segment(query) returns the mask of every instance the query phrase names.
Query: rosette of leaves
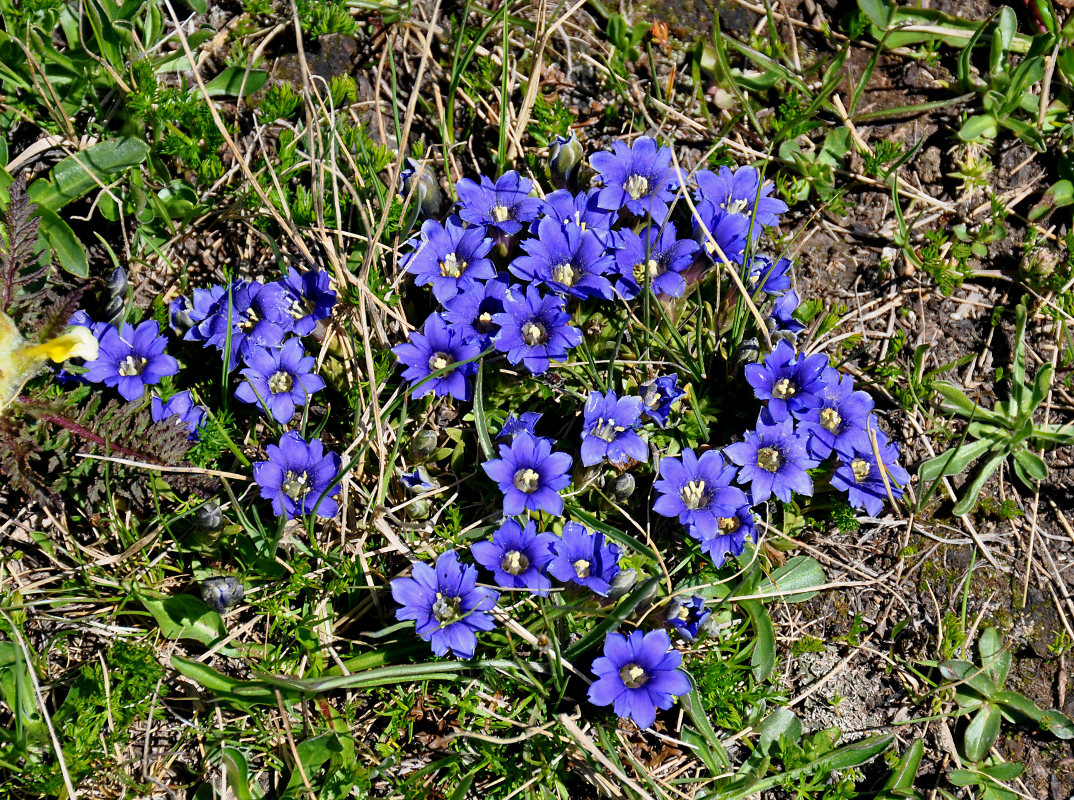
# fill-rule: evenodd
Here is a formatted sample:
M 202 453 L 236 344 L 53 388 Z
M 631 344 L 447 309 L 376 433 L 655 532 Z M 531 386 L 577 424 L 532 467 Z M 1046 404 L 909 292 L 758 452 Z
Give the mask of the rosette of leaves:
M 924 504 L 941 478 L 960 474 L 980 459 L 984 458 L 965 485 L 953 511 L 956 515 L 966 514 L 973 508 L 986 481 L 1007 459 L 1011 459 L 1015 476 L 1030 489 L 1048 476 L 1047 465 L 1036 451 L 1074 442 L 1074 426 L 1036 423 L 1033 414 L 1048 395 L 1053 377 L 1053 367 L 1045 363 L 1030 382 L 1026 376 L 1025 340 L 1026 308 L 1020 304 L 1016 309 L 1016 330 L 1009 399 L 996 402 L 992 409 L 983 408 L 953 384 L 943 381 L 935 381 L 932 386 L 941 398 L 941 410 L 966 419 L 967 424 L 959 444 L 921 465 L 919 471 L 920 485 L 931 485 L 921 500 Z
M 83 386 L 65 392 L 46 374 L 35 376 L 36 367 L 13 384 L 0 412 L 0 473 L 7 485 L 54 507 L 59 505 L 61 494 L 94 501 L 108 492 L 126 498 L 138 507 L 150 502 L 150 472 L 131 463 L 153 467 L 173 466 L 182 462 L 191 445 L 186 427 L 169 420 L 153 423 L 146 401 L 131 404 L 108 398 L 96 387 Z M 57 341 L 80 302 L 84 290 L 62 280 L 54 266 L 54 252 L 43 246 L 37 207 L 27 196 L 25 181 L 20 177 L 11 184 L 6 198 L 0 245 L 0 319 L 5 323 L 0 333 L 0 349 L 29 348 Z M 210 481 L 197 474 L 169 475 L 171 485 L 200 493 L 210 488 Z M 95 455 L 121 459 L 127 464 L 91 458 Z

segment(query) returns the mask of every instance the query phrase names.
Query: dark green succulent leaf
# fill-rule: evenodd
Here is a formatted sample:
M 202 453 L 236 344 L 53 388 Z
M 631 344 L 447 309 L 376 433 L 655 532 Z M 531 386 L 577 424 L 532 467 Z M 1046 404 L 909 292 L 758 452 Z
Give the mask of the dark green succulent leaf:
M 945 452 L 925 462 L 919 468 L 918 473 L 921 483 L 930 483 L 942 477 L 960 474 L 974 461 L 989 450 L 993 443 L 989 440 L 979 439 L 961 445 Z
M 977 665 L 966 661 L 956 660 L 945 660 L 939 664 L 940 673 L 947 680 L 958 683 L 965 687 L 971 688 L 985 699 L 991 698 L 998 688 L 988 675 Z
M 977 711 L 967 727 L 964 735 L 963 744 L 966 757 L 970 762 L 977 762 L 982 761 L 998 737 L 1001 728 L 1002 716 L 997 708 L 992 703 L 986 703 Z
M 1004 450 L 992 455 L 977 471 L 964 490 L 962 497 L 952 510 L 955 515 L 961 516 L 970 512 L 975 505 L 981 490 L 988 479 L 996 470 L 1007 454 Z
M 1003 647 L 1001 633 L 995 628 L 988 628 L 980 636 L 978 646 L 982 666 L 998 688 L 1005 684 L 1011 665 L 1011 655 L 1009 650 Z
M 999 705 L 1001 710 L 1007 718 L 1014 722 L 1023 722 L 1027 720 L 1039 725 L 1043 714 L 1042 710 L 1022 694 L 1009 691 L 1001 691 L 995 693 L 992 698 Z
M 903 754 L 883 786 L 885 792 L 895 794 L 904 794 L 912 791 L 917 772 L 923 757 L 923 740 L 917 737 Z
M 1026 765 L 1020 762 L 1002 762 L 997 764 L 982 766 L 979 770 L 997 781 L 1010 781 L 1016 779 L 1024 772 Z
M 1074 738 L 1074 722 L 1067 716 L 1056 710 L 1055 709 L 1044 711 L 1039 722 L 1041 730 L 1048 732 L 1060 739 L 1066 740 Z

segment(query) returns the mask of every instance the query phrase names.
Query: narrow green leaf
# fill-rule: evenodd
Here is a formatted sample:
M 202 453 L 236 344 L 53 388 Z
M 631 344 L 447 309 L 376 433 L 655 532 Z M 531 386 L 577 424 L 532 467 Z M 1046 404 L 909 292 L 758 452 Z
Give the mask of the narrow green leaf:
M 50 249 L 54 252 L 59 263 L 65 271 L 78 277 L 85 278 L 89 276 L 89 265 L 86 251 L 72 229 L 57 213 L 46 207 L 39 206 L 36 212 L 41 221 L 41 233 Z
M 886 31 L 889 26 L 892 14 L 892 6 L 885 0 L 859 0 L 858 5 L 870 22 L 882 31 Z
M 997 123 L 994 117 L 982 114 L 969 117 L 962 125 L 958 132 L 958 137 L 962 140 L 967 142 L 979 139 L 990 139 L 995 137 L 997 133 Z
M 973 509 L 980 492 L 988 478 L 992 475 L 1007 455 L 1006 451 L 1001 451 L 992 455 L 977 472 L 964 491 L 962 499 L 953 507 L 953 512 L 957 517 L 968 513 Z
M 477 371 L 475 379 L 473 398 L 473 405 L 475 424 L 481 449 L 486 460 L 494 459 L 496 455 L 489 433 L 483 395 L 483 357 L 477 361 Z
M 1014 451 L 1013 455 L 1017 477 L 1032 489 L 1034 483 L 1046 480 L 1048 473 L 1047 465 L 1039 455 L 1027 449 L 1022 448 Z
M 224 766 L 228 784 L 238 800 L 259 800 L 263 795 L 255 783 L 252 789 L 250 782 L 248 763 L 243 753 L 234 748 L 224 746 L 221 750 L 221 759 Z
M 1039 723 L 1041 730 L 1048 732 L 1060 739 L 1066 740 L 1074 738 L 1074 722 L 1067 716 L 1056 710 L 1052 709 L 1044 712 Z
M 1025 764 L 1018 762 L 1001 762 L 1001 763 L 980 767 L 982 772 L 998 781 L 1010 781 L 1019 777 L 1025 770 Z
M 792 558 L 783 566 L 773 572 L 771 578 L 765 578 L 758 587 L 757 594 L 776 595 L 781 601 L 791 603 L 803 602 L 810 599 L 816 595 L 819 587 L 825 583 L 826 577 L 821 566 L 814 558 L 807 556 L 797 556 Z
M 40 178 L 29 185 L 27 192 L 31 200 L 41 206 L 56 211 L 101 185 L 108 185 L 123 172 L 144 162 L 149 152 L 148 146 L 139 138 L 128 136 L 101 142 L 60 161 L 51 171 L 49 180 Z
M 738 600 L 738 604 L 748 615 L 754 630 L 754 646 L 751 658 L 751 664 L 755 678 L 759 681 L 764 681 L 771 675 L 775 665 L 775 638 L 774 627 L 766 608 L 759 600 Z
M 903 754 L 885 783 L 883 789 L 889 792 L 910 792 L 913 788 L 914 781 L 923 756 L 923 742 L 922 738 L 916 738 Z
M 1009 61 L 1010 48 L 1017 30 L 1017 19 L 1013 10 L 1008 6 L 1004 6 L 999 9 L 998 17 L 992 37 L 989 65 L 989 74 L 994 78 L 1002 72 L 1006 71 Z
M 642 583 L 629 595 L 620 600 L 613 609 L 582 638 L 569 647 L 566 651 L 565 655 L 568 661 L 573 661 L 603 641 L 607 633 L 614 630 L 642 603 L 650 599 L 659 583 L 659 579 L 653 576 Z
M 992 444 L 988 439 L 978 439 L 947 451 L 934 458 L 927 461 L 920 466 L 918 472 L 921 483 L 929 483 L 942 477 L 961 474 L 972 462 L 988 451 Z
M 227 68 L 206 84 L 206 91 L 209 96 L 214 98 L 223 97 L 238 97 L 241 91 L 243 97 L 255 93 L 262 88 L 268 79 L 268 72 L 261 70 L 250 70 L 237 66 L 232 66 Z

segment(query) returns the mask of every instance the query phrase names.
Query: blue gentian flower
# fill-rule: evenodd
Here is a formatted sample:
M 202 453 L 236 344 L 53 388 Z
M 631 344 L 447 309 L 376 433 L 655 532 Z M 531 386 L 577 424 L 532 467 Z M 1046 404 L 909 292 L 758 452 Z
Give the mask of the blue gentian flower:
M 660 494 L 654 505 L 654 512 L 667 517 L 677 517 L 683 525 L 694 527 L 698 538 L 703 539 L 718 535 L 718 518 L 731 516 L 738 507 L 748 502 L 745 492 L 731 485 L 738 471 L 735 466 L 727 465 L 719 451 L 710 450 L 697 457 L 692 449 L 686 448 L 680 458 L 667 457 L 660 461 L 660 477 L 652 486 Z
M 867 422 L 874 407 L 873 399 L 864 391 L 854 391 L 854 379 L 848 375 L 841 375 L 835 368 L 829 367 L 822 374 L 824 388 L 819 392 L 820 406 L 799 413 L 798 430 L 808 437 L 807 445 L 811 454 L 820 460 L 829 456 L 834 448 L 846 452 L 872 450 L 866 428 Z
M 692 686 L 687 673 L 681 669 L 682 657 L 680 652 L 671 648 L 670 638 L 665 630 L 656 630 L 645 633 L 636 629 L 627 636 L 619 633 L 609 633 L 606 638 L 602 656 L 593 660 L 592 671 L 599 679 L 589 686 L 588 697 L 590 702 L 598 706 L 612 705 L 614 711 L 619 717 L 632 719 L 639 728 L 647 728 L 655 722 L 657 709 L 671 709 L 675 698 L 690 693 Z
M 762 503 L 773 495 L 785 502 L 790 502 L 794 493 L 811 497 L 813 490 L 812 480 L 806 471 L 817 466 L 819 462 L 808 454 L 804 437 L 795 431 L 793 420 L 788 418 L 780 422 L 773 421 L 763 410 L 755 431 L 746 432 L 744 441 L 732 444 L 724 448 L 724 454 L 733 462 L 741 467 L 737 479 L 740 484 L 750 484 L 752 504 Z
M 545 219 L 551 219 L 593 234 L 606 247 L 610 242 L 610 233 L 618 213 L 600 208 L 598 202 L 599 188 L 576 194 L 563 189 L 552 192 L 544 198 L 542 210 Z M 530 227 L 536 235 L 540 220 Z
M 793 265 L 791 261 L 785 258 L 780 258 L 774 261 L 770 257 L 763 255 L 755 255 L 750 258 L 749 265 L 750 288 L 751 294 L 756 293 L 759 289 L 771 295 L 776 295 L 786 291 L 791 288 L 791 279 L 788 271 Z
M 643 406 L 643 413 L 652 419 L 662 428 L 666 425 L 668 416 L 670 414 L 672 405 L 685 395 L 685 391 L 677 386 L 678 376 L 674 374 L 651 379 L 639 387 Z
M 820 404 L 820 394 L 826 387 L 821 373 L 828 367 L 828 357 L 823 354 L 798 357 L 790 344 L 781 339 L 761 364 L 750 364 L 745 367 L 745 379 L 754 389 L 756 398 L 768 401 L 768 410 L 774 420 L 779 422 L 788 418 L 789 413 L 799 414 Z
M 716 251 L 716 246 L 731 262 L 741 263 L 744 257 L 749 229 L 749 219 L 740 214 L 728 214 L 710 201 L 705 200 L 696 204 L 696 213 L 693 217 L 694 238 L 700 245 L 702 250 L 712 261 L 720 261 Z
M 305 405 L 309 396 L 325 387 L 325 381 L 315 373 L 315 357 L 306 354 L 299 338 L 291 336 L 278 350 L 257 346 L 250 347 L 244 361 L 247 366 L 242 371 L 245 381 L 238 386 L 234 395 L 241 401 L 258 405 L 265 410 L 279 423 L 286 424 L 293 418 L 297 407 Z
M 563 360 L 570 349 L 578 345 L 582 338 L 581 331 L 570 326 L 570 314 L 566 312 L 563 298 L 553 294 L 542 297 L 536 287 L 530 286 L 523 292 L 520 287 L 511 288 L 504 301 L 504 312 L 492 316 L 492 322 L 501 327 L 493 340 L 494 347 L 507 355 L 508 361 L 513 364 L 522 363 L 531 373 L 540 374 L 548 370 L 552 359 Z
M 629 229 L 619 231 L 615 254 L 616 274 L 616 291 L 627 300 L 639 295 L 642 286 L 649 285 L 655 294 L 668 297 L 681 297 L 685 290 L 686 283 L 683 273 L 692 265 L 694 255 L 699 249 L 698 243 L 691 239 L 677 239 L 675 227 L 670 221 L 660 227 L 649 225 L 637 233 Z
M 189 319 L 184 336 L 185 340 L 205 343 L 209 337 L 211 325 L 205 323 L 218 311 L 220 298 L 226 299 L 227 287 L 220 285 L 213 285 L 205 289 L 195 288 L 192 294 L 192 302 L 187 304 L 184 297 L 177 299 L 175 310 L 177 316 L 173 326 L 177 328 L 182 326 Z M 241 285 L 241 281 L 236 281 L 231 284 L 232 291 Z M 178 304 L 179 300 L 183 300 L 183 304 Z
M 439 482 L 432 478 L 425 466 L 419 466 L 408 473 L 403 473 L 400 478 L 401 482 L 408 491 L 415 494 L 420 494 L 425 491 L 439 487 Z
M 476 631 L 491 631 L 496 624 L 489 613 L 495 606 L 499 596 L 496 591 L 476 585 L 478 573 L 476 567 L 459 564 L 457 553 L 451 549 L 439 555 L 434 568 L 422 562 L 414 562 L 411 577 L 401 577 L 391 581 L 392 598 L 401 606 L 395 613 L 398 620 L 416 620 L 415 633 L 429 643 L 437 656 L 444 656 L 450 652 L 458 658 L 468 659 L 473 657 L 477 642 Z
M 274 513 L 287 519 L 315 512 L 320 517 L 333 518 L 338 510 L 338 504 L 334 497 L 340 490 L 340 484 L 332 485 L 342 465 L 338 455 L 332 452 L 325 453 L 320 439 L 312 439 L 308 444 L 296 431 L 289 431 L 280 438 L 278 446 L 270 444 L 266 447 L 268 460 L 253 463 L 253 473 L 263 498 L 271 501 Z
M 615 211 L 625 208 L 639 217 L 651 216 L 655 222 L 664 222 L 679 183 L 673 164 L 670 148 L 658 146 L 656 141 L 649 137 L 640 137 L 631 145 L 618 141 L 612 143 L 613 153 L 601 152 L 591 155 L 590 162 L 603 186 L 598 195 L 597 203 L 602 210 Z
M 537 237 L 523 240 L 520 245 L 527 254 L 516 258 L 509 266 L 511 273 L 524 281 L 546 285 L 555 292 L 584 299 L 594 297 L 612 299 L 612 286 L 605 274 L 613 264 L 613 257 L 595 235 L 573 225 L 565 225 L 553 219 L 545 218 L 538 223 Z
M 590 531 L 581 524 L 569 522 L 564 525 L 561 536 L 552 543 L 554 556 L 546 568 L 547 573 L 563 583 L 575 583 L 601 596 L 607 596 L 612 589 L 612 582 L 620 572 L 619 561 L 621 551 L 617 545 L 607 543 L 603 533 Z
M 442 225 L 434 219 L 427 220 L 422 224 L 420 237 L 410 242 L 417 249 L 405 256 L 402 263 L 406 271 L 414 275 L 416 285 L 431 285 L 433 294 L 437 301 L 444 303 L 457 295 L 471 292 L 479 283 L 496 277 L 496 270 L 491 260 L 486 257 L 493 246 L 493 240 L 487 237 L 483 226 L 466 226 L 459 217 L 453 215 Z
M 869 515 L 875 517 L 880 513 L 887 495 L 881 469 L 886 473 L 893 497 L 898 500 L 903 494 L 902 486 L 908 482 L 909 476 L 905 469 L 898 463 L 899 455 L 898 447 L 889 441 L 885 433 L 877 428 L 875 432 L 881 460 L 879 465 L 870 442 L 864 449 L 853 441 L 848 448 L 837 449 L 841 462 L 830 479 L 833 487 L 847 493 L 850 505 L 856 508 L 864 508 Z
M 168 305 L 168 326 L 177 336 L 185 336 L 186 332 L 192 327 L 194 323 L 191 314 L 192 307 L 189 299 L 183 295 L 179 295 L 170 301 Z
M 538 412 L 525 412 L 517 416 L 513 413 L 509 414 L 496 438 L 498 440 L 505 440 L 510 444 L 520 433 L 526 433 L 532 436 L 536 436 L 535 427 L 542 415 Z
M 555 516 L 562 515 L 563 501 L 558 492 L 569 485 L 572 459 L 568 454 L 552 451 L 552 444 L 550 440 L 523 432 L 519 434 L 508 444 L 499 445 L 499 458 L 482 464 L 482 468 L 491 479 L 496 481 L 504 495 L 503 508 L 505 516 L 517 516 L 527 511 L 544 511 Z
M 514 520 L 508 520 L 494 532 L 491 541 L 478 542 L 470 547 L 475 560 L 493 573 L 495 582 L 503 588 L 526 589 L 538 595 L 547 595 L 552 583 L 543 571 L 553 556 L 552 545 L 558 537 L 550 533 L 537 533 L 535 524 L 531 519 L 524 527 Z
M 151 417 L 154 422 L 158 422 L 178 417 L 178 423 L 186 426 L 189 432 L 188 439 L 195 442 L 200 439 L 199 430 L 204 422 L 206 412 L 204 408 L 194 403 L 190 391 L 182 391 L 172 395 L 166 402 L 155 396 L 151 400 Z
M 670 625 L 675 628 L 681 637 L 688 641 L 694 641 L 702 624 L 710 617 L 712 612 L 705 605 L 705 597 L 694 595 L 684 602 L 677 598 L 671 599 L 664 617 Z
M 770 196 L 776 187 L 768 180 L 762 186 L 760 173 L 753 166 L 746 166 L 733 170 L 723 165 L 717 172 L 702 169 L 695 174 L 697 200 L 710 202 L 724 213 L 741 215 L 748 221 L 753 218 L 752 240 L 757 241 L 763 228 L 778 225 L 780 214 L 788 210 L 787 204 L 777 198 Z
M 175 358 L 164 353 L 167 343 L 166 337 L 160 335 L 157 321 L 147 320 L 134 327 L 125 322 L 119 329 L 109 325 L 99 337 L 98 359 L 86 362 L 87 371 L 81 376 L 90 383 L 101 383 L 116 388 L 125 400 L 134 401 L 144 396 L 146 386 L 158 384 L 164 376 L 175 375 L 180 369 Z
M 462 333 L 448 324 L 440 314 L 434 313 L 426 320 L 423 333 L 412 333 L 409 342 L 398 345 L 392 349 L 399 362 L 407 367 L 401 376 L 412 385 L 412 398 L 419 398 L 432 391 L 437 396 L 450 396 L 464 402 L 470 399 L 473 388 L 468 378 L 477 371 L 477 363 L 472 361 L 457 366 L 431 380 L 425 380 L 430 374 L 467 359 L 475 358 L 482 352 L 477 344 L 465 342 Z
M 774 299 L 771 317 L 771 323 L 777 331 L 784 331 L 795 336 L 805 329 L 805 325 L 798 321 L 793 315 L 800 303 L 799 298 L 795 290 L 791 289 Z
M 288 309 L 293 321 L 293 332 L 299 336 L 306 336 L 313 332 L 319 320 L 330 317 L 337 298 L 336 292 L 330 288 L 330 277 L 326 271 L 316 268 L 300 272 L 293 267 L 289 267 L 287 275 L 277 282 L 284 291 Z
M 443 316 L 450 326 L 461 332 L 464 342 L 476 344 L 482 352 L 489 347 L 500 326 L 493 321 L 494 316 L 504 311 L 504 301 L 508 292 L 508 283 L 506 277 L 499 276 L 474 287 L 472 290 L 456 295 L 444 304 Z
M 240 356 L 245 357 L 253 346 L 277 347 L 294 327 L 294 319 L 291 315 L 287 293 L 279 283 L 264 284 L 248 281 L 236 281 L 231 284 L 230 296 L 226 289 L 214 287 L 208 298 L 195 292 L 194 310 L 200 316 L 207 300 L 217 297 L 206 309 L 204 319 L 187 333 L 187 339 L 201 340 L 223 352 L 231 341 L 229 370 L 238 366 Z M 198 319 L 192 311 L 192 318 Z
M 758 539 L 756 521 L 749 504 L 743 504 L 730 515 L 717 517 L 716 533 L 712 535 L 704 535 L 694 527 L 687 527 L 687 533 L 693 538 L 699 540 L 702 551 L 708 554 L 716 567 L 723 566 L 728 557 L 738 557 L 743 551 L 747 538 L 756 543 Z
M 618 397 L 614 391 L 610 391 L 605 395 L 595 391 L 590 393 L 584 409 L 583 438 L 580 454 L 584 466 L 591 466 L 600 463 L 605 457 L 614 465 L 624 467 L 631 459 L 640 462 L 648 461 L 648 447 L 635 430 L 640 424 L 643 403 L 639 397 Z
M 530 196 L 533 189 L 532 181 L 522 177 L 515 171 L 507 171 L 494 184 L 487 176 L 481 176 L 479 184 L 468 178 L 461 179 L 456 186 L 460 206 L 459 215 L 471 224 L 495 228 L 507 235 L 518 233 L 524 224 L 535 220 L 541 211 L 541 200 Z

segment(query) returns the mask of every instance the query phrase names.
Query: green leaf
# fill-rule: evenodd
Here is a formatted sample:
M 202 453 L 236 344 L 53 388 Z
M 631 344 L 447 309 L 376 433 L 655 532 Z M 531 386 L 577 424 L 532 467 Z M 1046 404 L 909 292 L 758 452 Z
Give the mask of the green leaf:
M 939 664 L 940 673 L 947 680 L 963 684 L 981 695 L 983 699 L 990 699 L 997 692 L 998 688 L 990 676 L 976 665 L 966 661 L 956 660 L 945 660 Z
M 995 703 L 999 704 L 1001 712 L 1012 721 L 1029 721 L 1039 726 L 1043 711 L 1030 700 L 1023 695 L 1012 691 L 1000 691 L 993 694 L 991 698 Z
M 1074 203 L 1074 183 L 1067 179 L 1063 179 L 1058 181 L 1046 190 L 1040 203 L 1033 207 L 1029 213 L 1030 220 L 1038 220 L 1053 209 L 1067 206 Z M 1070 52 L 1074 58 L 1074 48 Z
M 958 137 L 962 140 L 968 142 L 983 138 L 988 139 L 994 138 L 997 133 L 997 123 L 994 117 L 986 115 L 976 115 L 968 118 L 963 124 L 958 132 Z
M 773 572 L 771 578 L 765 578 L 758 587 L 757 593 L 776 596 L 783 602 L 792 603 L 803 602 L 814 597 L 826 581 L 826 577 L 821 566 L 814 558 L 806 556 L 795 556 L 783 566 Z
M 89 265 L 86 251 L 72 229 L 57 213 L 46 207 L 39 206 L 36 212 L 41 221 L 41 233 L 50 249 L 55 253 L 57 260 L 66 272 L 85 279 L 89 274 Z
M 981 782 L 982 779 L 979 773 L 964 769 L 954 769 L 947 775 L 947 780 L 954 785 L 962 787 L 975 785 Z
M 1044 712 L 1039 723 L 1042 731 L 1046 731 L 1060 739 L 1065 740 L 1074 738 L 1074 722 L 1070 718 L 1056 710 L 1052 709 Z
M 940 407 L 943 412 L 957 414 L 967 419 L 997 422 L 1003 420 L 1000 416 L 976 404 L 960 389 L 948 381 L 933 381 L 932 386 L 941 397 Z
M 1019 777 L 1025 771 L 1025 764 L 1018 762 L 1002 762 L 997 764 L 982 766 L 979 770 L 997 781 L 1010 781 Z
M 790 709 L 779 707 L 774 710 L 759 723 L 756 727 L 758 738 L 755 746 L 760 755 L 765 756 L 769 755 L 773 747 L 783 738 L 795 743 L 801 739 L 803 731 L 801 722 Z
M 719 774 L 730 769 L 731 764 L 728 754 L 705 712 L 704 706 L 696 687 L 691 679 L 691 692 L 680 698 L 679 702 L 697 730 L 685 729 L 683 732 L 684 740 L 691 744 L 713 774 Z
M 234 748 L 225 747 L 221 749 L 221 758 L 229 786 L 238 800 L 259 800 L 264 797 L 256 783 L 251 788 L 249 768 L 247 761 L 243 753 Z
M 748 615 L 754 630 L 754 647 L 751 656 L 751 665 L 753 669 L 753 674 L 757 681 L 762 682 L 771 675 L 775 665 L 775 638 L 774 627 L 767 610 L 759 600 L 737 600 L 738 604 Z
M 978 647 L 982 666 L 998 688 L 1005 684 L 1011 665 L 1011 655 L 1009 650 L 1003 647 L 1001 633 L 995 628 L 987 628 L 981 635 L 978 643 Z
M 999 11 L 995 29 L 992 36 L 989 65 L 989 73 L 993 79 L 999 74 L 1006 71 L 1009 60 L 1010 49 L 1017 29 L 1017 19 L 1013 10 L 1008 6 L 1003 6 Z
M 1037 408 L 1047 395 L 1051 387 L 1053 372 L 1051 363 L 1046 363 L 1040 368 L 1035 376 L 1033 384 L 1028 401 L 1026 412 L 1030 413 Z
M 31 200 L 37 204 L 56 212 L 69 203 L 83 196 L 94 188 L 112 183 L 114 179 L 128 169 L 143 163 L 148 155 L 149 149 L 145 142 L 137 138 L 128 136 L 101 142 L 62 160 L 52 169 L 49 180 L 41 178 L 30 184 L 27 191 Z
M 923 740 L 917 737 L 901 757 L 882 788 L 886 791 L 893 793 L 908 793 L 912 791 L 915 778 L 923 756 Z
M 332 732 L 312 737 L 301 741 L 296 747 L 297 755 L 308 777 L 317 774 L 325 764 L 342 756 L 344 750 L 342 742 L 336 733 Z M 294 792 L 297 797 L 297 792 L 304 784 L 301 772 L 296 767 L 292 773 L 285 792 Z
M 886 31 L 890 24 L 893 9 L 889 3 L 884 0 L 859 0 L 858 5 L 870 22 L 882 31 Z
M 963 742 L 966 758 L 973 763 L 983 760 L 999 735 L 1002 717 L 998 709 L 992 703 L 985 703 L 976 713 L 966 729 Z
M 135 593 L 139 600 L 152 615 L 156 621 L 163 636 L 170 640 L 192 640 L 209 647 L 228 634 L 221 615 L 209 607 L 199 598 L 189 594 L 180 594 L 158 599 L 150 598 L 136 590 Z
M 942 477 L 961 474 L 970 464 L 990 449 L 992 442 L 984 439 L 978 439 L 947 451 L 927 461 L 920 466 L 918 471 L 920 483 L 930 483 Z
M 490 460 L 495 458 L 496 453 L 489 434 L 483 394 L 483 357 L 477 361 L 477 371 L 474 384 L 473 403 L 474 418 L 480 446 L 485 459 Z
M 238 97 L 242 91 L 242 97 L 255 93 L 262 88 L 268 79 L 268 72 L 261 70 L 248 70 L 242 67 L 232 66 L 225 69 L 218 75 L 206 84 L 206 91 L 209 96 L 214 98 L 223 97 Z
M 616 629 L 622 621 L 632 613 L 643 602 L 651 598 L 659 583 L 659 578 L 653 577 L 643 582 L 629 595 L 624 598 L 587 634 L 568 648 L 565 655 L 568 661 L 573 661 L 604 640 L 606 634 Z
M 953 513 L 957 516 L 961 516 L 970 512 L 975 505 L 980 492 L 988 478 L 992 475 L 1007 455 L 1006 451 L 1001 451 L 992 455 L 976 473 L 965 489 L 962 498 L 953 508 Z
M 1013 456 L 1016 476 L 1031 489 L 1035 483 L 1045 480 L 1048 474 L 1047 465 L 1039 455 L 1027 449 L 1022 448 L 1014 451 Z

